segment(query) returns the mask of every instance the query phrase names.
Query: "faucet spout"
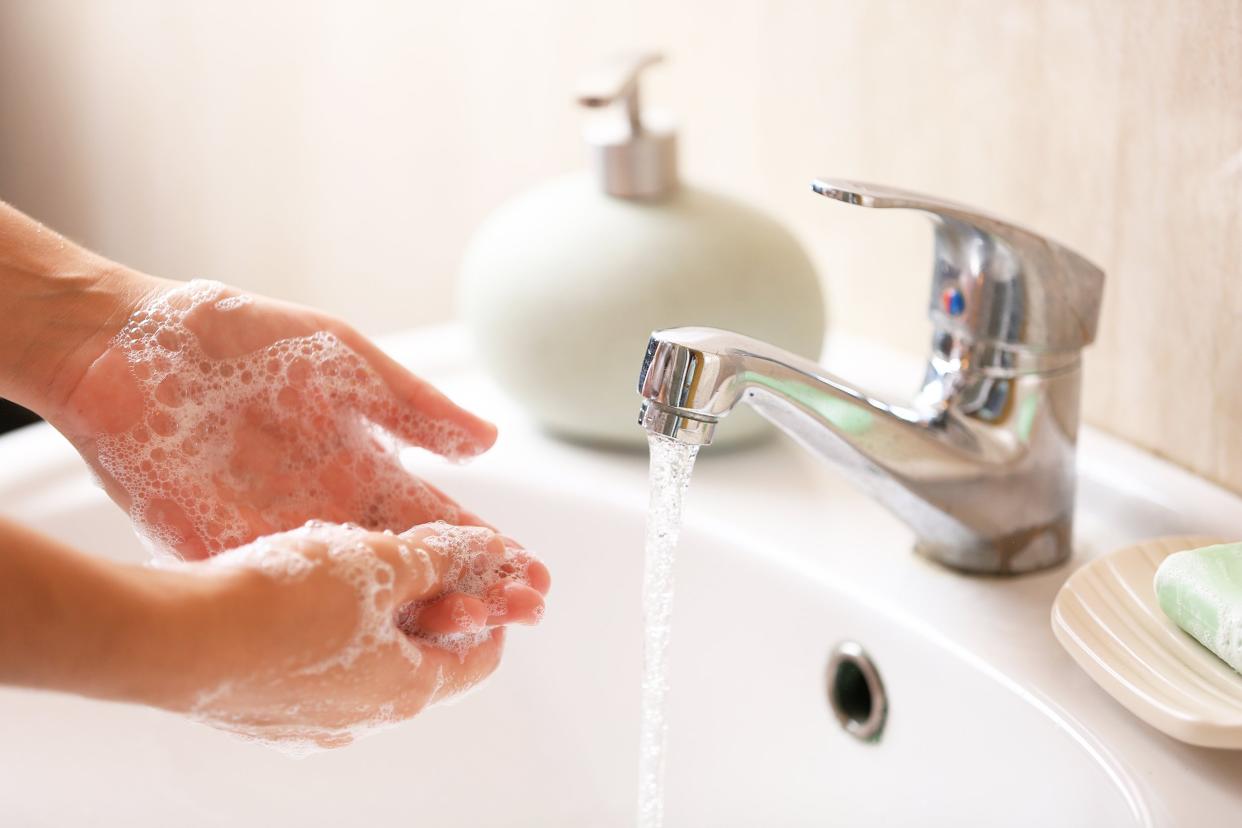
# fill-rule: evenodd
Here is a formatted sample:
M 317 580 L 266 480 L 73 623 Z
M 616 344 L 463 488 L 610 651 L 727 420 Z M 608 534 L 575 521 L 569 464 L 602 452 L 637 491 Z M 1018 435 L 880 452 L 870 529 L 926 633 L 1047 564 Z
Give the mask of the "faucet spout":
M 1066 420 L 1067 401 L 1077 399 L 1077 371 L 1064 369 L 1049 376 L 1028 375 L 972 377 L 962 372 L 962 360 L 943 353 L 932 359 L 922 391 L 907 405 L 895 405 L 872 397 L 813 362 L 763 342 L 719 329 L 688 327 L 655 332 L 650 339 L 639 378 L 640 424 L 650 432 L 689 444 L 709 445 L 719 422 L 741 403 L 748 405 L 809 450 L 836 465 L 852 481 L 916 530 L 918 552 L 959 570 L 1013 574 L 1043 568 L 1064 560 L 1069 555 L 1074 485 L 1073 464 L 1076 421 Z
M 826 429 L 844 436 L 918 424 L 923 418 L 912 409 L 894 406 L 876 400 L 823 370 L 818 364 L 763 342 L 723 330 L 695 326 L 653 332 L 639 377 L 639 393 L 644 399 L 639 421 L 647 430 L 688 444 L 710 445 L 716 424 L 744 400 L 797 438 L 806 429 Z

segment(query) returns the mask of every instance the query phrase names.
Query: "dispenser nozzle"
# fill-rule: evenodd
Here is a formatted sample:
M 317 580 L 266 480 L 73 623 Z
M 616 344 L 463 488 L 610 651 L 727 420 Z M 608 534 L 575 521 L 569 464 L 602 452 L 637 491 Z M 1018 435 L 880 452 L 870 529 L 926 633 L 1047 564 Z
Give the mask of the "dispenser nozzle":
M 625 118 L 624 131 L 609 125 L 602 129 L 588 129 L 583 137 L 595 150 L 595 163 L 602 187 L 610 195 L 625 198 L 654 198 L 665 194 L 677 186 L 675 132 L 654 127 L 644 121 L 640 104 L 639 80 L 643 70 L 663 60 L 663 56 L 655 52 L 633 52 L 618 55 L 602 63 L 581 78 L 578 87 L 577 102 L 584 107 L 599 108 L 622 104 Z

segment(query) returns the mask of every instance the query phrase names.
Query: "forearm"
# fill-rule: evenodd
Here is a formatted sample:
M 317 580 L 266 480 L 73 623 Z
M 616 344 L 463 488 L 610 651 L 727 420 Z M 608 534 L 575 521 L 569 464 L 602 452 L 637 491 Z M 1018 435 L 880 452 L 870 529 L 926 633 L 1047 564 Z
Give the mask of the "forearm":
M 137 702 L 184 710 L 204 682 L 202 665 L 211 661 L 202 650 L 211 644 L 198 634 L 210 627 L 209 611 L 223 575 L 207 571 L 161 570 L 126 565 L 81 553 L 27 529 L 0 519 L 0 683 L 75 693 L 98 698 Z
M 0 202 L 0 304 L 4 318 L 0 330 L 0 395 L 46 415 L 64 400 L 106 340 L 115 334 L 136 302 L 152 288 L 145 277 L 119 266 L 76 245 L 8 205 Z

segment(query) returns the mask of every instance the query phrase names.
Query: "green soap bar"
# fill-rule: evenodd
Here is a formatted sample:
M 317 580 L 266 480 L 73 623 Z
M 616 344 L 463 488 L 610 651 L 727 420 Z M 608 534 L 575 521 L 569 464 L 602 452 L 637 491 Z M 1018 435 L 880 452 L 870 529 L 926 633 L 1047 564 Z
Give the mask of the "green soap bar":
M 1236 670 L 1242 673 L 1242 543 L 1229 543 L 1178 552 L 1168 556 L 1158 569 L 1155 578 L 1155 590 L 1159 606 L 1170 619 Z

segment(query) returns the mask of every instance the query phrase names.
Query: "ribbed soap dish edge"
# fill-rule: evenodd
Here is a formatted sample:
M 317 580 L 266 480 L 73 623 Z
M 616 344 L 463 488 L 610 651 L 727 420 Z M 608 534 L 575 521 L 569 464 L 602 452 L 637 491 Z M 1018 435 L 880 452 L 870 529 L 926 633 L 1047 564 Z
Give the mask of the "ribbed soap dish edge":
M 1077 664 L 1100 686 L 1137 717 L 1171 737 L 1191 745 L 1242 750 L 1242 677 L 1166 617 L 1157 602 L 1153 585 L 1155 571 L 1163 560 L 1174 552 L 1223 542 L 1210 536 L 1163 537 L 1128 546 L 1095 559 L 1074 572 L 1059 591 L 1052 606 L 1051 625 L 1056 638 Z

